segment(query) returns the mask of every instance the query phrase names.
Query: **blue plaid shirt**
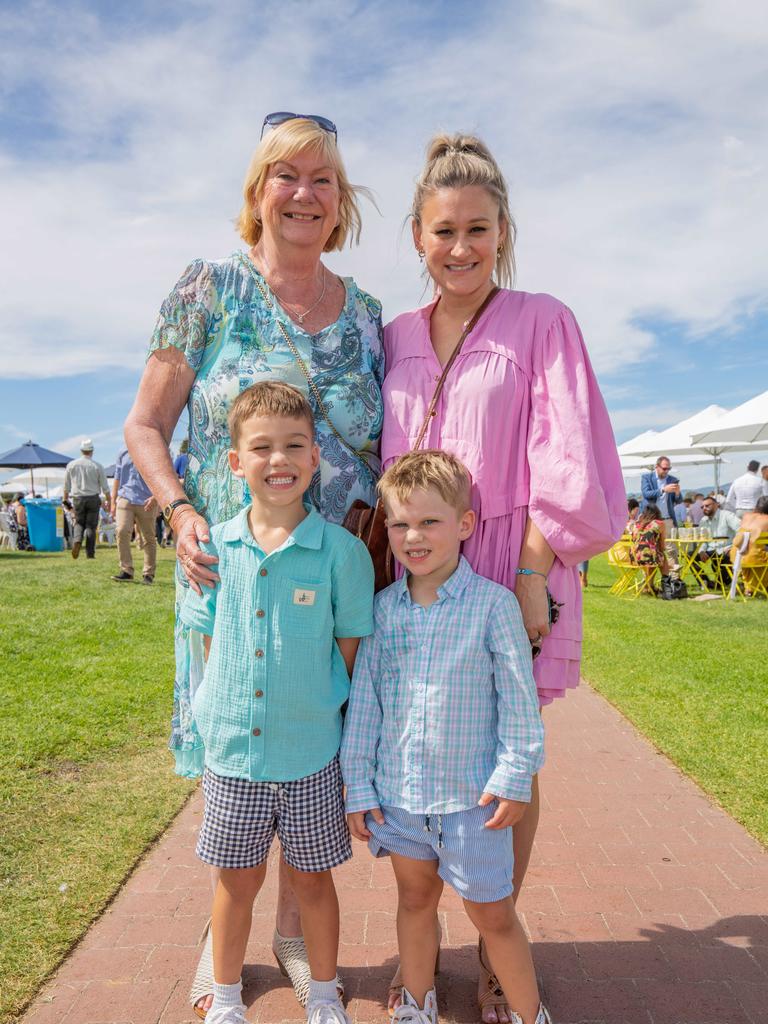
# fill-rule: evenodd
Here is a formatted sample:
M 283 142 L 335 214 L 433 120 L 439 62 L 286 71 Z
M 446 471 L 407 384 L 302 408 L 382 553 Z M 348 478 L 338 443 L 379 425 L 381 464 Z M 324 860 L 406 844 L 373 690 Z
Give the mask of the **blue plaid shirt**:
M 376 597 L 374 611 L 374 634 L 363 639 L 356 662 L 341 751 L 341 765 L 347 789 L 347 813 L 387 804 L 413 813 L 449 813 L 474 808 L 484 790 L 506 799 L 530 801 L 531 779 L 544 763 L 543 730 L 532 669 L 531 649 L 516 598 L 508 589 L 474 573 L 463 556 L 456 571 L 438 591 L 438 600 L 427 609 L 412 601 L 405 576 Z

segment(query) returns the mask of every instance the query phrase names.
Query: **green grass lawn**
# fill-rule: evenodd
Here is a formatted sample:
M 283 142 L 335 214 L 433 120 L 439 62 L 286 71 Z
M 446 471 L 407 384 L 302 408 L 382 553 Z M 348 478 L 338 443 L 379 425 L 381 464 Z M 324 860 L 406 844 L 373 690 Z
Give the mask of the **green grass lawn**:
M 67 554 L 0 553 L 0 662 L 4 669 L 0 698 L 0 1019 L 8 1022 L 31 997 L 113 895 L 147 846 L 162 832 L 189 795 L 193 785 L 175 777 L 165 748 L 172 695 L 173 552 L 161 551 L 156 585 L 114 584 L 108 577 L 117 568 L 115 550 L 100 548 L 95 562 Z M 607 594 L 613 577 L 604 557 L 593 561 L 585 604 L 585 677 L 754 835 L 768 842 L 768 787 L 765 646 L 768 602 L 663 602 L 645 598 L 621 600 Z
M 765 652 L 768 633 L 768 601 L 663 601 L 647 597 L 628 599 L 612 597 L 607 590 L 616 578 L 604 555 L 590 563 L 589 587 L 585 595 L 583 676 L 679 766 L 759 840 L 768 844 L 768 670 Z
M 32 997 L 43 980 L 104 907 L 148 845 L 163 831 L 188 797 L 193 785 L 173 776 L 171 755 L 165 750 L 173 687 L 172 611 L 173 601 L 173 552 L 161 552 L 155 585 L 116 584 L 108 578 L 117 568 L 115 549 L 99 548 L 96 560 L 72 560 L 69 554 L 0 553 L 0 663 L 4 668 L 0 695 L 0 1020 L 7 1021 Z

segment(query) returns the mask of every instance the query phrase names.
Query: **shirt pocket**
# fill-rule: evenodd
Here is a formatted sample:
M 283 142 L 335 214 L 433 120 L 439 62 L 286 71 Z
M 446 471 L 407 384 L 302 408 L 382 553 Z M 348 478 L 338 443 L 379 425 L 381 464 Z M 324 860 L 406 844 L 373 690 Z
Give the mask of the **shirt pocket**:
M 278 617 L 278 632 L 293 639 L 318 639 L 324 635 L 333 636 L 333 623 L 331 603 L 331 589 L 329 584 L 305 579 L 286 578 L 281 581 Z

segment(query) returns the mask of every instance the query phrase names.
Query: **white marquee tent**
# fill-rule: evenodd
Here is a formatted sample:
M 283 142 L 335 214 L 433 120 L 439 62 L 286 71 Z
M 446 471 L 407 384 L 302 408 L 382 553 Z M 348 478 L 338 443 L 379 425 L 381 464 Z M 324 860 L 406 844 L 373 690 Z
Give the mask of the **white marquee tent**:
M 35 493 L 44 497 L 61 497 L 65 473 L 65 468 L 49 467 L 36 470 L 34 477 Z M 27 469 L 8 478 L 0 478 L 0 493 L 7 494 L 12 492 L 28 494 L 30 486 L 30 475 Z
M 726 445 L 738 443 L 768 446 L 768 391 L 765 391 L 720 417 L 717 417 L 711 425 L 702 424 L 697 431 L 692 432 L 692 441 L 696 446 L 721 444 Z
M 661 432 L 647 431 L 631 441 L 624 443 L 619 450 L 621 456 L 630 456 L 642 459 L 654 459 L 663 454 L 680 464 L 689 457 L 697 457 L 699 461 L 690 464 L 701 464 L 711 462 L 713 466 L 715 489 L 719 488 L 720 466 L 723 452 L 757 450 L 762 446 L 742 441 L 717 439 L 696 444 L 692 443 L 692 435 L 696 436 L 704 431 L 711 431 L 713 435 L 717 432 L 718 426 L 728 414 L 723 407 L 712 405 Z

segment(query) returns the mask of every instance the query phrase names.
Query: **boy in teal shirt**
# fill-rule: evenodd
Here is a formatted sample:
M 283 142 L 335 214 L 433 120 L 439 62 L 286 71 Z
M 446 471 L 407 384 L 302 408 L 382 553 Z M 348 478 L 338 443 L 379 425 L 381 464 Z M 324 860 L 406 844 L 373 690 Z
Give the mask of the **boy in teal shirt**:
M 312 978 L 306 1013 L 311 1024 L 332 1020 L 349 1024 L 336 987 L 339 916 L 331 869 L 352 857 L 345 819 L 338 756 L 341 734 L 341 709 L 349 696 L 349 682 L 360 637 L 372 633 L 373 569 L 365 545 L 342 528 L 328 523 L 302 500 L 319 462 L 311 406 L 297 389 L 279 382 L 260 382 L 238 395 L 228 418 L 232 443 L 229 459 L 231 471 L 246 480 L 253 503 L 231 520 L 213 527 L 205 550 L 218 558 L 218 584 L 199 595 L 190 590 L 180 613 L 184 623 L 206 635 L 207 663 L 203 682 L 193 699 L 193 713 L 206 750 L 205 811 L 196 853 L 203 861 L 220 869 L 213 909 L 214 1000 L 206 1018 L 209 1024 L 243 1024 L 240 976 L 250 927 L 253 902 L 263 882 L 270 845 L 277 831 L 299 905 Z

